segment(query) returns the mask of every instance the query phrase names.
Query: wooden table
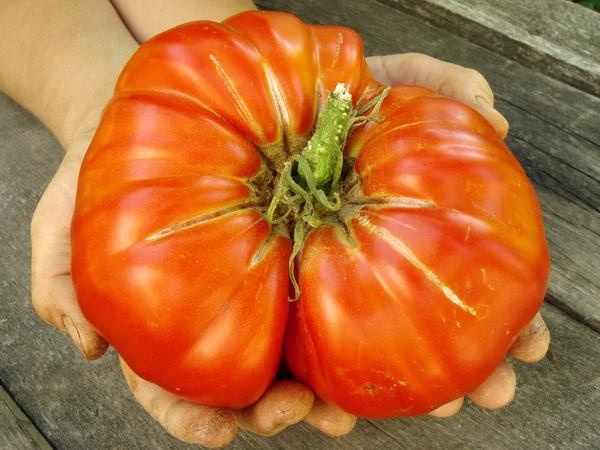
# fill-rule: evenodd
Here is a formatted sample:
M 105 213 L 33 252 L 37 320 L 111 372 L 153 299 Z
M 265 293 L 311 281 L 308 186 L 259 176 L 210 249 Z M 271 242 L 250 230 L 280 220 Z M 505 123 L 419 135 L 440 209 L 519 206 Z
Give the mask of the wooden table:
M 444 420 L 426 417 L 381 421 L 360 420 L 352 433 L 336 440 L 325 436 L 303 423 L 267 439 L 241 431 L 231 449 L 531 449 L 571 449 L 600 448 L 600 98 L 600 15 L 562 0 L 478 0 L 371 0 L 336 2 L 259 0 L 261 8 L 291 11 L 310 23 L 349 25 L 364 38 L 367 55 L 417 51 L 480 70 L 496 92 L 497 106 L 512 124 L 507 142 L 532 179 L 542 203 L 553 265 L 547 300 L 541 311 L 552 333 L 551 353 L 542 362 L 530 366 L 515 361 L 518 383 L 516 399 L 505 409 L 489 412 L 467 402 L 459 416 Z M 29 222 L 37 202 L 63 156 L 63 151 L 41 124 L 7 98 L 0 95 L 0 380 L 5 391 L 0 391 L 0 448 L 9 450 L 34 448 L 85 449 L 181 449 L 190 447 L 169 436 L 135 401 L 126 386 L 113 351 L 94 363 L 84 361 L 66 336 L 38 320 L 30 305 L 30 273 Z

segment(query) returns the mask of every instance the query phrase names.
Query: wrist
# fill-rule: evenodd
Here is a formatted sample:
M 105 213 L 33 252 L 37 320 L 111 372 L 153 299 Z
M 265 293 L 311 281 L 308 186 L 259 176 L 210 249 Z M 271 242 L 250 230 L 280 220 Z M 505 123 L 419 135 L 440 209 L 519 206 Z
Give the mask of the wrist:
M 132 0 L 111 0 L 114 6 L 129 30 L 138 42 L 142 43 L 153 36 L 183 23 L 200 20 L 206 20 L 220 22 L 231 16 L 246 10 L 256 10 L 257 8 L 252 0 L 221 0 L 217 2 L 212 0 L 156 0 L 152 2 L 147 2 Z
M 115 70 L 115 73 L 106 76 L 104 80 L 95 85 L 86 92 L 78 92 L 73 94 L 73 99 L 70 103 L 70 108 L 65 112 L 64 117 L 57 125 L 57 129 L 51 129 L 66 150 L 69 150 L 73 142 L 80 138 L 82 135 L 92 133 L 98 127 L 104 109 L 112 97 L 118 76 L 121 69 Z
M 115 83 L 122 68 L 138 46 L 123 24 L 110 2 L 82 2 L 78 0 L 49 0 L 42 2 L 9 2 L 0 6 L 0 84 L 5 93 L 36 116 L 52 131 L 64 147 L 68 148 L 83 128 L 89 127 L 95 114 L 110 100 Z

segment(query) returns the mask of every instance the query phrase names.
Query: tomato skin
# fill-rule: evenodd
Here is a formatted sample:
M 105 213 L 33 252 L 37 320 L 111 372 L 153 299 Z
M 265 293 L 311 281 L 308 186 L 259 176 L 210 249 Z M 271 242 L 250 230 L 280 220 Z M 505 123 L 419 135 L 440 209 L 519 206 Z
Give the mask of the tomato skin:
M 72 274 L 78 300 L 84 315 L 119 353 L 137 374 L 184 398 L 210 406 L 243 407 L 255 402 L 272 382 L 279 365 L 283 335 L 289 307 L 287 300 L 289 285 L 287 262 L 291 249 L 289 239 L 280 235 L 270 236 L 270 227 L 255 207 L 253 178 L 264 165 L 254 147 L 231 125 L 183 96 L 120 88 L 107 108 L 82 167 L 72 228 Z M 211 214 L 219 211 L 226 214 L 211 218 Z M 171 234 L 159 234 L 174 227 Z
M 311 231 L 299 262 L 301 297 L 291 308 L 284 352 L 289 366 L 297 378 L 311 386 L 322 399 L 360 417 L 381 418 L 424 414 L 475 389 L 498 367 L 511 344 L 537 312 L 543 300 L 549 273 L 549 257 L 538 200 L 522 168 L 487 122 L 474 110 L 418 87 L 396 87 L 379 114 L 387 119 L 380 125 L 369 125 L 355 134 L 347 148 L 348 157 L 357 157 L 354 168 L 360 183 L 342 213 L 349 236 L 336 224 Z
M 72 226 L 72 275 L 78 301 L 86 318 L 140 376 L 188 400 L 211 406 L 238 408 L 254 404 L 274 379 L 282 352 L 294 376 L 309 385 L 321 398 L 361 417 L 377 418 L 423 414 L 472 390 L 494 371 L 515 339 L 541 306 L 549 273 L 549 259 L 539 204 L 525 173 L 486 120 L 470 108 L 417 86 L 395 87 L 381 108 L 382 124 L 371 123 L 353 133 L 344 154 L 356 162 L 346 185 L 340 217 L 310 232 L 296 264 L 302 295 L 290 308 L 288 266 L 292 245 L 286 233 L 266 220 L 269 166 L 278 168 L 307 141 L 327 94 L 340 82 L 348 85 L 355 101 L 377 85 L 364 61 L 362 43 L 356 32 L 340 27 L 308 26 L 286 13 L 246 12 L 218 24 L 203 22 L 188 23 L 155 37 L 142 46 L 125 68 L 82 165 Z

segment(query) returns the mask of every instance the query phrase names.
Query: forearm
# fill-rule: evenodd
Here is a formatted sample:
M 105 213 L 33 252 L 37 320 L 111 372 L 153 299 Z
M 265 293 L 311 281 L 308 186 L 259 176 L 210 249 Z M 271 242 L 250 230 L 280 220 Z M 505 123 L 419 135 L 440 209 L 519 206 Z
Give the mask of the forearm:
M 257 9 L 252 0 L 222 0 L 218 1 L 210 0 L 155 0 L 151 2 L 144 0 L 111 0 L 133 36 L 141 43 L 161 32 L 178 25 L 196 20 L 209 20 L 219 22 L 234 14 L 247 10 Z
M 49 0 L 15 1 L 0 1 L 0 89 L 39 118 L 57 137 L 64 147 L 68 148 L 82 127 L 91 126 L 98 113 L 109 100 L 112 94 L 116 80 L 125 63 L 138 46 L 109 1 Z

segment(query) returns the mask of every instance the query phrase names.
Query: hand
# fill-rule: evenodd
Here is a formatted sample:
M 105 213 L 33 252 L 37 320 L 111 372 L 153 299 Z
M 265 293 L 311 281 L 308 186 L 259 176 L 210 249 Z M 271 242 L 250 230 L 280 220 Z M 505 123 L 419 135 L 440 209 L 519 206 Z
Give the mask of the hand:
M 277 381 L 256 404 L 239 411 L 207 407 L 187 402 L 138 377 L 122 362 L 123 371 L 129 385 L 140 404 L 173 435 L 188 442 L 199 443 L 212 447 L 226 445 L 235 435 L 238 425 L 263 435 L 272 435 L 289 425 L 303 419 L 329 435 L 341 435 L 351 430 L 356 418 L 315 398 L 308 387 L 293 381 Z M 32 222 L 33 274 L 33 298 L 35 309 L 44 320 L 67 332 L 87 359 L 98 359 L 106 350 L 107 344 L 92 328 L 80 312 L 73 290 L 70 275 L 70 219 L 73 212 L 76 183 L 80 165 L 95 129 L 93 125 L 78 133 L 57 173 L 40 201 Z M 463 102 L 478 110 L 504 138 L 508 129 L 506 121 L 493 107 L 493 94 L 485 79 L 477 72 L 422 55 L 406 54 L 367 59 L 377 79 L 388 84 L 420 84 Z M 475 403 L 488 408 L 500 407 L 508 403 L 515 394 L 515 376 L 509 364 L 504 362 L 486 382 L 469 396 Z M 525 361 L 535 361 L 544 356 L 548 346 L 549 334 L 539 314 L 512 347 L 508 353 Z M 463 402 L 461 398 L 439 408 L 431 414 L 444 418 L 458 411 Z
M 426 87 L 446 97 L 454 99 L 474 108 L 493 126 L 501 137 L 505 138 L 508 133 L 508 122 L 494 107 L 494 95 L 489 85 L 483 76 L 477 71 L 454 64 L 441 61 L 427 55 L 412 53 L 385 56 L 375 56 L 367 58 L 367 62 L 377 80 L 387 85 L 418 85 Z
M 40 318 L 68 334 L 81 352 L 89 360 L 99 359 L 106 351 L 109 344 L 98 335 L 84 317 L 77 302 L 70 273 L 71 265 L 70 229 L 74 206 L 77 181 L 82 160 L 97 127 L 93 126 L 77 136 L 68 150 L 62 162 L 39 202 L 33 216 L 31 224 L 32 260 L 32 299 L 34 308 Z
M 340 436 L 351 431 L 357 421 L 355 417 L 314 397 L 312 390 L 299 382 L 291 380 L 276 380 L 263 396 L 253 405 L 240 410 L 203 406 L 183 400 L 153 384 L 142 379 L 133 372 L 121 358 L 121 364 L 126 380 L 136 399 L 152 417 L 158 421 L 171 434 L 179 439 L 189 443 L 198 443 L 208 447 L 223 447 L 233 440 L 239 427 L 263 436 L 272 436 L 295 423 L 304 420 L 330 436 Z

